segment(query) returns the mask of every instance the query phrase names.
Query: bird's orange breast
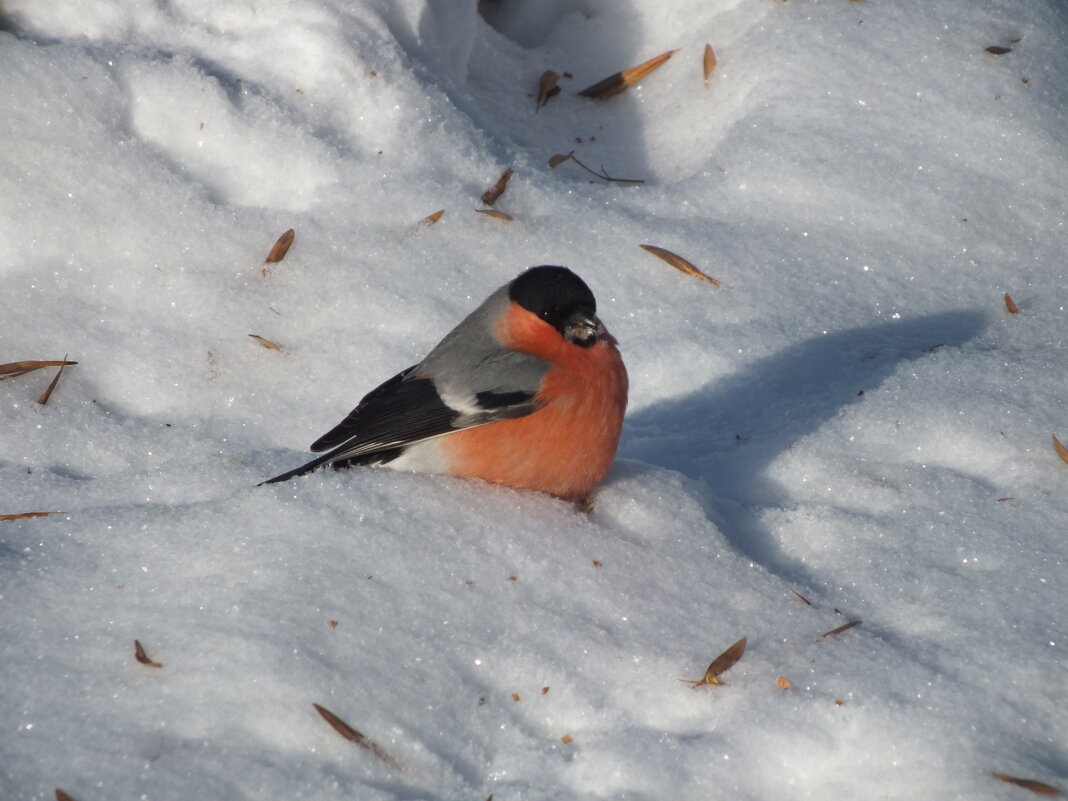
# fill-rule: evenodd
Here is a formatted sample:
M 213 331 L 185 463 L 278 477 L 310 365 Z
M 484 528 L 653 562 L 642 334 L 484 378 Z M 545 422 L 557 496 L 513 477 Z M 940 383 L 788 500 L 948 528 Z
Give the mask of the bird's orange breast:
M 627 402 L 628 377 L 614 339 L 606 333 L 595 345 L 583 348 L 568 342 L 551 326 L 514 304 L 498 328 L 497 334 L 505 346 L 541 357 L 551 364 L 534 399 L 538 409 L 526 417 L 504 420 L 450 434 L 440 442 L 449 465 L 449 474 L 477 478 L 522 489 L 541 491 L 566 499 L 585 499 L 607 474 L 615 455 Z

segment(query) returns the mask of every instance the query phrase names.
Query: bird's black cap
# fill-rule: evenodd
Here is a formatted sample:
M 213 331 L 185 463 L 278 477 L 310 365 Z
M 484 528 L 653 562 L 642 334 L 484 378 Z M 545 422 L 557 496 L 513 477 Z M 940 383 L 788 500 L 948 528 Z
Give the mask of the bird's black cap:
M 562 332 L 570 316 L 578 310 L 593 315 L 596 311 L 596 303 L 593 293 L 582 279 L 564 266 L 542 266 L 529 268 L 509 284 L 509 298 Z

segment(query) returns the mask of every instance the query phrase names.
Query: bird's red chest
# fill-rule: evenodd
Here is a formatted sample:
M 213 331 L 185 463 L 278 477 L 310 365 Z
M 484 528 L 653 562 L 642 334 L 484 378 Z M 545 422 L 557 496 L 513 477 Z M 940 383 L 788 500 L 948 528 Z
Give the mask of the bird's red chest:
M 527 416 L 460 431 L 443 438 L 441 443 L 451 474 L 477 478 L 522 489 L 542 491 L 567 499 L 581 500 L 587 497 L 606 475 L 614 459 L 626 406 L 627 374 L 613 338 L 606 334 L 599 343 L 585 349 L 564 341 L 554 329 L 521 310 L 502 323 L 501 337 L 506 345 L 545 358 L 550 364 L 536 397 L 538 410 Z

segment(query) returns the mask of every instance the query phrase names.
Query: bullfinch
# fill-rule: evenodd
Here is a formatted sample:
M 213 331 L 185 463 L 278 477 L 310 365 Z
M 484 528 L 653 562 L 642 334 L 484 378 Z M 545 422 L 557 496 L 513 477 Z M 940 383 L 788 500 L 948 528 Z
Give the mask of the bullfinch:
M 616 343 L 596 315 L 596 300 L 586 283 L 568 268 L 540 265 L 527 270 L 495 292 L 456 327 L 420 363 L 406 369 L 367 394 L 342 422 L 313 443 L 310 450 L 324 454 L 304 465 L 263 483 L 282 482 L 324 466 L 383 465 L 391 468 L 474 478 L 521 489 L 542 491 L 564 499 L 585 501 L 607 473 L 615 455 L 627 401 L 628 377 Z

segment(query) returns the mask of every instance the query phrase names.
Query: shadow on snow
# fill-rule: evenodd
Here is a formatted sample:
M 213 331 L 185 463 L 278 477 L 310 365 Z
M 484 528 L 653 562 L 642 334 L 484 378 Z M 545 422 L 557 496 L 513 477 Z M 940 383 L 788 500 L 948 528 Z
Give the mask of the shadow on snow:
M 977 312 L 955 311 L 846 330 L 806 340 L 758 361 L 734 375 L 716 379 L 684 397 L 664 401 L 627 416 L 619 455 L 674 470 L 708 487 L 704 500 L 708 515 L 740 553 L 790 581 L 811 583 L 807 568 L 784 553 L 776 536 L 760 520 L 761 509 L 790 505 L 789 493 L 764 474 L 768 466 L 800 439 L 820 428 L 848 405 L 863 402 L 864 393 L 875 389 L 905 362 L 926 358 L 936 351 L 962 346 L 977 336 L 987 324 L 984 316 Z

